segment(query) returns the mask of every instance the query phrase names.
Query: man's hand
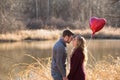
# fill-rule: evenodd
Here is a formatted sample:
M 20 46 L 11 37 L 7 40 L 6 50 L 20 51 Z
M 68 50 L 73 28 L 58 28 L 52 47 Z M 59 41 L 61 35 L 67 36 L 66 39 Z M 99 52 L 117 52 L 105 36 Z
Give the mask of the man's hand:
M 63 77 L 63 80 L 68 80 L 67 77 Z

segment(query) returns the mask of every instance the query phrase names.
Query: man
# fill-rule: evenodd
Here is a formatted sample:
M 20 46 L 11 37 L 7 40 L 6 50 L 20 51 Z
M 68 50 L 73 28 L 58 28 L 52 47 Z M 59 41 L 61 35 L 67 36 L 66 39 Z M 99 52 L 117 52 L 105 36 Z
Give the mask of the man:
M 51 72 L 53 79 L 54 80 L 68 80 L 66 76 L 66 64 L 65 64 L 67 56 L 66 49 L 66 43 L 70 43 L 74 34 L 69 30 L 64 30 L 62 34 L 62 36 L 55 44 L 53 48 L 52 61 L 51 68 Z

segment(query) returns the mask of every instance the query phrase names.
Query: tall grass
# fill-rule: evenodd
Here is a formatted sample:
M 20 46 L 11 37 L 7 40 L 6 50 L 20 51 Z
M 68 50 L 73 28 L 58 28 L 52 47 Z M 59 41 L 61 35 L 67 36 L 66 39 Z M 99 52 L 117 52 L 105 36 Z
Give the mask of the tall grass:
M 87 72 L 86 70 L 87 74 L 87 80 L 120 80 L 120 58 L 119 57 L 116 59 L 110 56 L 106 57 L 105 59 L 95 63 L 94 66 L 90 67 L 91 66 L 87 67 Z
M 22 30 L 10 33 L 2 34 L 0 34 L 0 41 L 15 41 L 30 40 L 53 40 L 58 39 L 58 36 L 59 38 L 63 30 L 50 30 L 40 29 L 38 30 Z M 100 31 L 96 33 L 94 37 L 97 38 L 110 38 L 114 39 L 115 38 L 120 39 L 120 28 L 116 28 L 109 27 L 105 28 L 104 28 Z M 73 31 L 75 33 L 79 33 L 85 37 L 87 38 L 91 38 L 90 37 L 92 33 L 93 32 L 89 29 L 77 29 L 73 30 L 70 31 Z
M 13 65 L 13 67 L 10 72 L 9 74 L 9 78 L 7 79 L 12 80 L 52 80 L 51 74 L 50 72 L 51 58 L 41 59 L 33 57 L 34 56 L 26 55 L 28 56 L 35 60 L 35 62 L 30 64 L 24 63 L 20 63 Z M 87 65 L 86 70 L 87 80 L 120 80 L 120 59 L 119 57 L 116 59 L 112 57 L 108 57 L 103 60 L 98 62 L 97 62 L 93 65 Z M 67 68 L 67 74 L 69 71 L 67 66 Z
M 59 36 L 59 31 L 57 30 L 47 30 L 41 29 L 39 30 L 23 30 L 10 33 L 2 34 L 0 34 L 0 40 L 3 41 L 16 41 L 29 40 L 50 40 L 57 39 Z
M 51 62 L 50 58 L 43 59 L 39 59 L 38 57 L 38 59 L 30 55 L 26 55 L 32 58 L 34 61 L 35 59 L 35 62 L 30 64 L 24 63 L 20 63 L 13 65 L 13 67 L 10 72 L 9 74 L 9 78 L 7 79 L 12 80 L 52 80 L 50 73 L 50 62 Z

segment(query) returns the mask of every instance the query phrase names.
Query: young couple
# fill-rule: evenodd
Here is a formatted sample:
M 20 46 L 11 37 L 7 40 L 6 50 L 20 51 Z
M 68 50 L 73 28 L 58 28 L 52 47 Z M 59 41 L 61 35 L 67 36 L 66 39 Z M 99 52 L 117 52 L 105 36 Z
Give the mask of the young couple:
M 81 36 L 78 34 L 74 34 L 69 30 L 64 30 L 62 34 L 62 36 L 55 44 L 53 48 L 52 60 L 51 67 L 51 74 L 53 78 L 53 80 L 87 80 L 85 79 L 84 64 L 86 60 L 86 54 L 85 39 Z M 68 75 L 66 75 L 66 59 L 67 57 L 66 46 L 67 48 L 66 43 L 70 43 L 72 41 L 73 48 L 71 57 L 70 62 L 70 70 Z

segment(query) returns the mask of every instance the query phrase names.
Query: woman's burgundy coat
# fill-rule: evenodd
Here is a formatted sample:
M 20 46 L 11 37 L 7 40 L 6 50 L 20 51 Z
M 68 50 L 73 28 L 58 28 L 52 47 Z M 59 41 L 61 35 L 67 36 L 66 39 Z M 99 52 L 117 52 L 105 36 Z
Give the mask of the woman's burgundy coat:
M 85 80 L 84 66 L 83 62 L 84 64 L 84 57 L 85 57 L 81 48 L 79 46 L 73 53 L 72 57 L 71 55 L 70 66 L 70 73 L 68 75 L 68 80 Z

